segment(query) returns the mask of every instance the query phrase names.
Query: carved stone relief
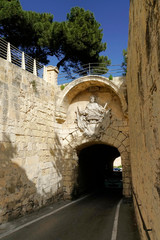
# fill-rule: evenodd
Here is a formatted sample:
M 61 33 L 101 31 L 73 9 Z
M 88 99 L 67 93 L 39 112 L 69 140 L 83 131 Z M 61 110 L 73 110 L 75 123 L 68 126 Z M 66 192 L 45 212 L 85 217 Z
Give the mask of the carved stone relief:
M 108 104 L 107 102 L 104 107 L 97 103 L 96 96 L 92 95 L 90 98 L 90 102 L 88 103 L 84 111 L 80 110 L 77 106 L 77 113 L 76 111 L 77 119 L 77 124 L 80 129 L 86 136 L 91 137 L 100 138 L 101 136 L 105 131 L 107 127 L 109 127 L 111 120 L 111 109 L 109 109 Z

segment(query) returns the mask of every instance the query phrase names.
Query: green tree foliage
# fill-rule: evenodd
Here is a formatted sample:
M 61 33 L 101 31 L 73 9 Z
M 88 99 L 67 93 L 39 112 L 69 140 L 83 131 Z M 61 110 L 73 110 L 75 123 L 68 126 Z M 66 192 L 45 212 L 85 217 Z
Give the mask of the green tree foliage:
M 3 37 L 13 45 L 19 48 L 46 65 L 48 63 L 47 56 L 49 53 L 48 47 L 49 41 L 51 35 L 53 15 L 46 13 L 42 14 L 30 11 L 23 11 L 20 4 L 19 0 L 0 0 L 0 36 Z
M 121 66 L 124 72 L 123 75 L 126 76 L 127 72 L 127 50 L 124 49 L 123 52 L 123 61 Z
M 107 65 L 111 63 L 106 56 L 100 56 L 101 52 L 106 50 L 106 43 L 102 43 L 102 39 L 103 35 L 102 33 L 102 29 L 100 29 L 100 25 L 95 19 L 93 13 L 86 11 L 82 8 L 76 7 L 72 8 L 69 14 L 67 14 L 67 20 L 64 22 L 62 22 L 61 29 L 62 34 L 61 35 L 60 47 L 58 53 L 57 58 L 58 56 L 59 60 L 58 66 L 63 65 L 65 70 L 73 68 L 77 71 L 81 69 L 83 65 L 90 62 L 104 63 Z M 52 38 L 53 39 L 54 35 Z
M 19 42 L 20 36 L 20 29 L 23 25 L 22 9 L 19 1 L 17 0 L 11 0 L 13 1 L 5 0 L 1 0 L 0 3 L 0 35 L 6 38 L 7 40 L 12 38 L 15 44 L 16 39 L 17 37 L 17 41 L 16 44 L 18 45 L 21 43 Z
M 39 61 L 45 64 L 48 63 L 47 57 L 50 53 L 50 51 L 48 47 L 49 45 L 52 29 L 52 23 L 53 17 L 51 14 L 45 13 L 42 14 L 30 11 L 23 11 L 25 23 L 25 26 L 23 32 L 23 37 L 25 36 L 24 42 L 22 39 L 21 45 L 22 49 L 34 58 L 35 58 Z
M 102 29 L 100 29 L 100 24 L 96 21 L 92 12 L 86 11 L 82 8 L 78 7 L 74 7 L 67 15 L 66 21 L 62 22 L 53 22 L 53 15 L 46 13 L 38 13 L 30 11 L 24 11 L 22 8 L 19 0 L 0 0 L 0 36 L 3 37 L 12 44 L 38 60 L 39 61 L 44 64 L 48 63 L 47 56 L 56 56 L 58 60 L 57 67 L 62 66 L 69 75 L 71 69 L 75 71 L 83 68 L 83 65 L 89 62 L 96 62 L 105 64 L 107 72 L 107 66 L 111 63 L 106 56 L 100 56 L 100 53 L 106 50 L 106 43 L 102 43 Z

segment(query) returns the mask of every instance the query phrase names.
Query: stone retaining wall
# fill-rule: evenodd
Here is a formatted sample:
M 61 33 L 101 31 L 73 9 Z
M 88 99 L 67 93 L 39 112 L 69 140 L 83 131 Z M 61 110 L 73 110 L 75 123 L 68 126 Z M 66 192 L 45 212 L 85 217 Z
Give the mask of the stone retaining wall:
M 59 167 L 54 160 L 54 154 L 53 150 L 54 140 L 54 113 L 55 109 L 54 98 L 54 86 L 50 83 L 45 82 L 43 79 L 39 78 L 28 72 L 0 58 L 0 223 L 25 214 L 46 204 L 60 196 L 62 193 L 62 175 Z
M 130 158 L 129 135 L 125 78 L 116 78 L 111 81 L 103 77 L 97 76 L 88 76 L 76 80 L 68 84 L 62 92 L 57 85 L 56 77 L 58 72 L 57 69 L 51 66 L 47 67 L 47 82 L 20 68 L 0 58 L 0 165 L 0 222 L 7 221 L 30 212 L 61 197 L 71 198 L 71 194 L 77 182 L 78 150 L 95 144 L 102 144 L 115 147 L 119 152 L 122 158 L 123 172 L 123 194 L 127 197 L 131 197 L 131 181 Z M 100 125 L 102 132 L 95 132 L 92 137 L 86 137 L 84 133 L 79 128 L 77 124 L 77 117 L 76 112 L 78 108 L 84 110 L 90 99 L 94 94 L 97 98 L 98 103 L 101 108 L 108 103 L 111 115 L 109 119 L 104 118 L 106 127 Z M 97 123 L 102 125 L 102 122 Z
M 128 58 L 127 91 L 128 90 L 129 121 L 130 131 L 130 140 L 131 160 L 132 176 L 133 188 L 136 195 L 145 224 L 147 229 L 153 229 L 148 232 L 150 239 L 159 240 L 160 238 L 160 156 L 160 78 L 160 2 L 151 0 L 132 0 L 130 3 L 130 16 L 129 35 Z M 137 211 L 137 213 L 142 239 L 148 239 L 141 220 Z

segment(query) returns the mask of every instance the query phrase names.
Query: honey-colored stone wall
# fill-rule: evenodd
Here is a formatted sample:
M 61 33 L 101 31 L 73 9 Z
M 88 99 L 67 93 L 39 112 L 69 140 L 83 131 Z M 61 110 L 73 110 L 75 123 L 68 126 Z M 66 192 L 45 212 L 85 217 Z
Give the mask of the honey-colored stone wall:
M 156 0 L 130 0 L 130 16 L 129 33 L 128 56 L 127 88 L 128 92 L 129 120 L 130 134 L 131 165 L 133 189 L 136 195 L 143 218 L 147 229 L 153 229 L 147 233 L 152 240 L 160 240 L 160 1 Z M 149 239 L 143 228 L 141 219 L 137 210 L 137 206 L 135 203 L 137 216 L 139 223 L 142 239 Z
M 54 200 L 62 194 L 62 176 L 60 167 L 54 156 L 55 141 L 54 128 L 54 113 L 55 109 L 54 98 L 54 84 L 47 82 L 40 78 L 0 58 L 0 223 L 25 214 L 34 210 Z
M 46 81 L 0 58 L 0 222 L 4 222 L 23 215 L 37 209 L 42 206 L 62 197 L 67 198 L 71 198 L 71 194 L 77 183 L 79 149 L 96 144 L 108 145 L 116 148 L 121 156 L 123 168 L 123 193 L 125 197 L 131 197 L 131 177 L 130 158 L 129 135 L 126 90 L 125 77 L 115 78 L 111 81 L 104 77 L 100 76 L 87 76 L 70 82 L 62 92 L 57 84 L 57 68 L 51 66 L 47 67 L 47 76 Z M 111 116 L 105 119 L 106 128 L 101 126 L 103 131 L 99 133 L 95 132 L 92 136 L 86 136 L 84 132 L 77 126 L 77 109 L 84 110 L 92 95 L 96 95 L 97 103 L 102 108 L 108 103 Z
M 77 182 L 78 166 L 78 150 L 96 144 L 102 144 L 115 147 L 119 152 L 122 159 L 123 173 L 123 194 L 126 198 L 131 197 L 131 180 L 130 157 L 129 135 L 129 131 L 127 111 L 126 89 L 125 86 L 125 78 L 116 78 L 111 81 L 101 76 L 85 76 L 69 83 L 62 92 L 58 92 L 56 100 L 56 112 L 55 112 L 57 123 L 56 122 L 55 132 L 59 149 L 55 150 L 64 160 L 62 165 L 64 193 L 68 198 Z M 96 95 L 98 104 L 103 106 L 108 103 L 111 114 L 111 121 L 109 125 L 100 137 L 96 136 L 97 135 L 91 137 L 85 136 L 84 132 L 80 130 L 77 124 L 77 109 L 84 111 L 92 95 Z

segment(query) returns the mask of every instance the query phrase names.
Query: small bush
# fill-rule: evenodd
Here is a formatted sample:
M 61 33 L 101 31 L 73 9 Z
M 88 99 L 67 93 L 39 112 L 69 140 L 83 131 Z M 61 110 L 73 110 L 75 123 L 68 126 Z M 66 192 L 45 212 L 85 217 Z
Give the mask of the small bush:
M 61 84 L 63 85 L 60 86 L 61 90 L 64 90 L 65 86 L 66 85 Z
M 111 74 L 109 77 L 109 80 L 113 80 L 113 76 Z

